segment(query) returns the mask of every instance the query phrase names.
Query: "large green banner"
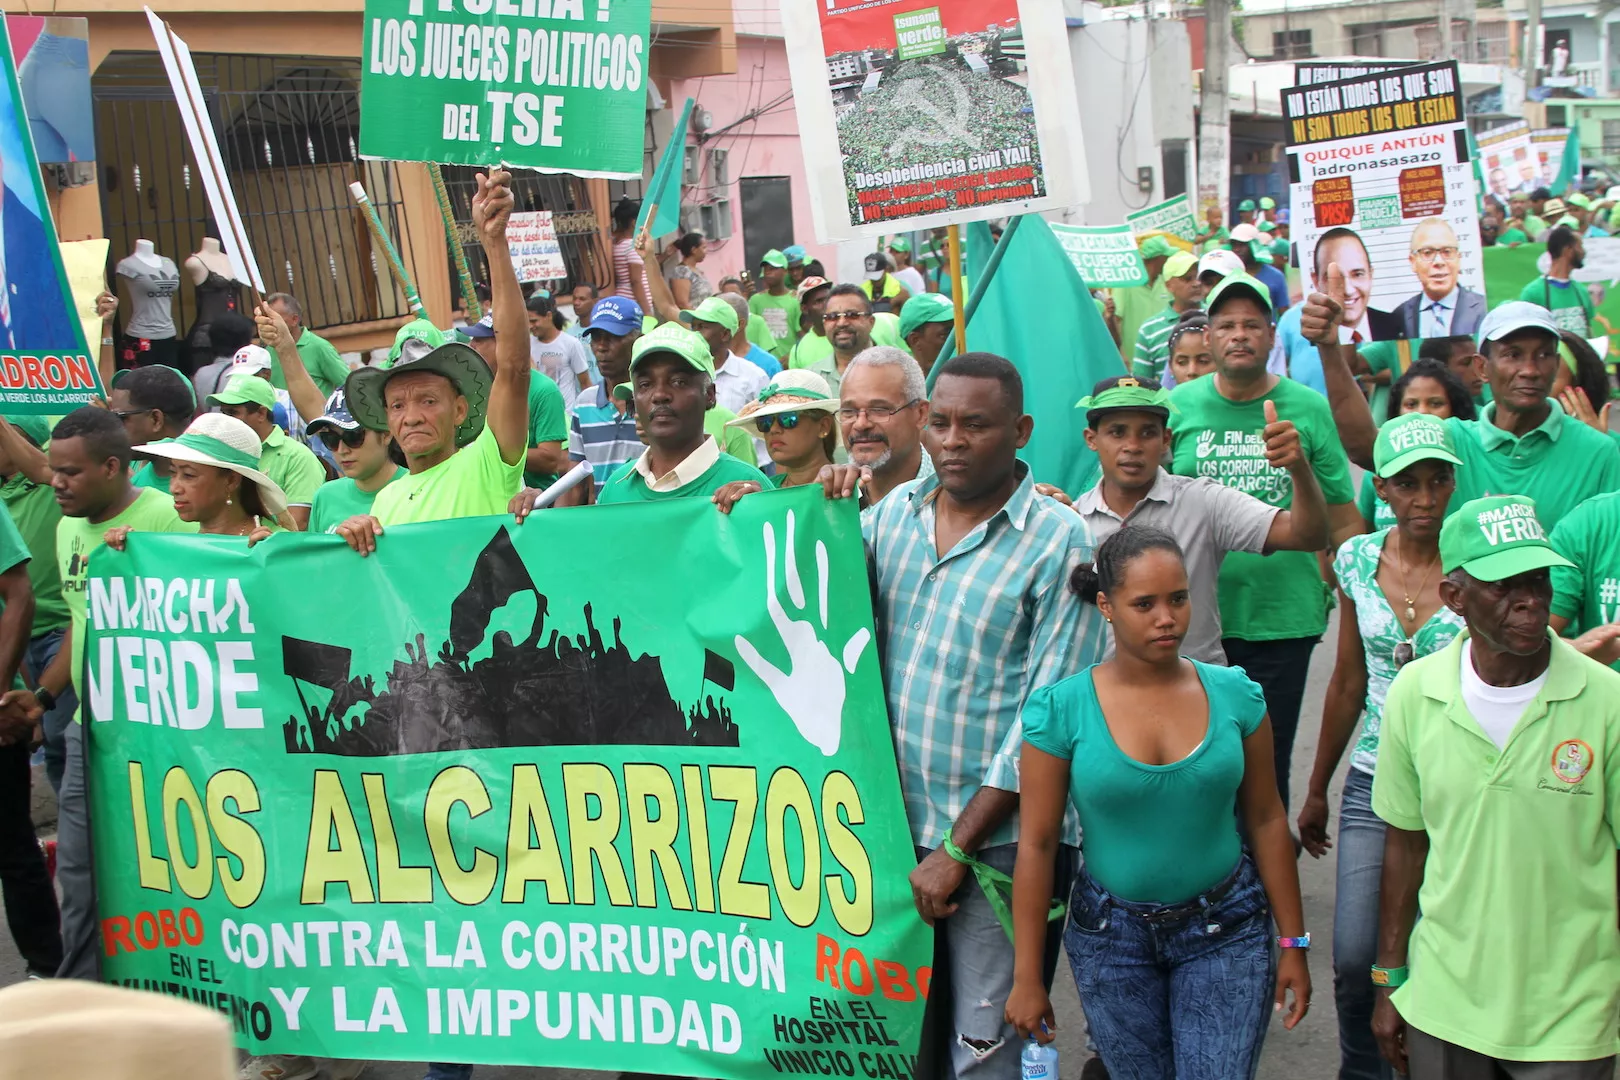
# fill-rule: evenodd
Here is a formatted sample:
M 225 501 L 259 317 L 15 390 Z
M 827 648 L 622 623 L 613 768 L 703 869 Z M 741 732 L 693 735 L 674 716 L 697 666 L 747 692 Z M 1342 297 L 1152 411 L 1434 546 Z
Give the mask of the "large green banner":
M 366 0 L 359 147 L 365 157 L 475 165 L 504 164 L 586 176 L 640 178 L 642 171 L 652 0 Z
M 134 534 L 125 553 L 97 551 L 90 580 L 85 686 L 104 966 L 109 981 L 196 999 L 229 1015 L 244 1048 L 349 1058 L 532 1064 L 724 1078 L 804 1074 L 910 1078 L 930 974 L 931 936 L 913 909 L 906 875 L 915 864 L 886 715 L 856 508 L 805 489 L 745 498 L 728 518 L 703 500 L 539 512 L 522 525 L 490 517 L 391 529 L 365 560 L 332 536 L 280 535 L 250 550 L 239 540 Z

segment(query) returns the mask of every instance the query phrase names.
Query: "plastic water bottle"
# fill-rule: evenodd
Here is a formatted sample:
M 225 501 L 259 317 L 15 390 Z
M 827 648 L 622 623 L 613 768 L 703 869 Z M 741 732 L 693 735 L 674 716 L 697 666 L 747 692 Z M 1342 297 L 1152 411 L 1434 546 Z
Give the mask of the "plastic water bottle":
M 1058 1053 L 1054 1044 L 1042 1045 L 1032 1035 L 1028 1040 L 1021 1054 L 1022 1080 L 1058 1080 Z

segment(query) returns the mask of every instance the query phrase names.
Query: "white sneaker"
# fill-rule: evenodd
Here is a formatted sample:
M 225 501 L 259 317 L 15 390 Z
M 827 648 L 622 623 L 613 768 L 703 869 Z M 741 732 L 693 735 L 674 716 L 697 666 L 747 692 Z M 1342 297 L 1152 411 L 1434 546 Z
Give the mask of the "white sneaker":
M 315 1080 L 321 1070 L 310 1056 L 279 1055 L 251 1056 L 239 1069 L 238 1080 Z
M 370 1062 L 358 1060 L 321 1059 L 321 1064 L 328 1076 L 329 1080 L 357 1080 L 365 1071 Z

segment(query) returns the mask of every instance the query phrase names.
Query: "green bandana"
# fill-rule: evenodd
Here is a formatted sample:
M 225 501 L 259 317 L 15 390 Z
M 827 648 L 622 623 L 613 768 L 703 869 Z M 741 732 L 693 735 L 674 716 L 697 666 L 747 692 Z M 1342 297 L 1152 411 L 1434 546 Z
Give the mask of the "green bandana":
M 1088 422 L 1094 413 L 1111 410 L 1128 409 L 1160 412 L 1167 418 L 1175 410 L 1170 401 L 1170 392 L 1162 388 L 1150 389 L 1132 377 L 1123 377 L 1114 385 L 1096 394 L 1086 396 L 1077 403 L 1076 408 L 1087 410 Z
M 173 439 L 164 439 L 151 444 L 156 447 L 176 445 L 185 447 L 208 456 L 221 464 L 258 470 L 260 463 L 258 459 L 243 452 L 218 439 L 202 434 L 187 432 Z
M 772 383 L 766 386 L 759 392 L 758 399 L 761 404 L 767 403 L 771 398 L 782 395 L 807 398 L 813 400 L 831 400 L 831 395 L 821 393 L 815 390 L 802 387 L 782 386 Z

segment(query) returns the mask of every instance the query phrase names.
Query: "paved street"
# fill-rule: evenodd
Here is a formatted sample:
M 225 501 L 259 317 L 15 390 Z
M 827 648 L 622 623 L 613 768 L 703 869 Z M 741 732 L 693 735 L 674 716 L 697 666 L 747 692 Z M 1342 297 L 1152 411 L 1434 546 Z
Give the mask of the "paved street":
M 1302 856 L 1301 871 L 1307 920 L 1315 945 L 1311 957 L 1315 1008 L 1293 1033 L 1275 1024 L 1267 1041 L 1259 1080 L 1327 1080 L 1336 1075 L 1338 1053 L 1331 987 L 1330 937 L 1334 879 L 1332 857 L 1320 861 Z M 1293 771 L 1293 790 L 1302 798 L 1313 760 L 1321 703 L 1331 669 L 1332 648 L 1324 643 L 1313 656 Z M 1060 1059 L 1064 1077 L 1075 1078 L 1085 1057 L 1083 1024 L 1071 974 L 1061 967 L 1053 997 L 1058 1019 Z M 599 1074 L 542 1068 L 494 1067 L 478 1070 L 478 1080 L 579 1080 Z M 366 1080 L 419 1080 L 422 1070 L 420 1063 L 374 1063 L 364 1074 Z M 8 935 L 0 931 L 0 986 L 22 978 L 21 962 Z M 38 773 L 37 787 L 46 792 L 36 816 L 44 830 L 54 830 L 54 813 L 42 773 Z M 1335 639 L 1336 629 L 1330 626 L 1328 644 Z M 1337 808 L 1337 784 L 1331 805 Z

